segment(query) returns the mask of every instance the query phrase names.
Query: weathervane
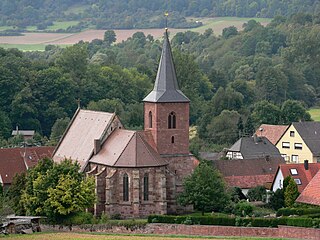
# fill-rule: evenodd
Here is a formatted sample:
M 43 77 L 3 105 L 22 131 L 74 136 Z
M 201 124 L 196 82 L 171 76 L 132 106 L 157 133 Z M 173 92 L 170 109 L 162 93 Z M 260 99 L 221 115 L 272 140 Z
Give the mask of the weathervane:
M 168 11 L 166 11 L 164 15 L 165 17 L 165 29 L 167 32 L 168 28 L 168 14 L 169 16 Z

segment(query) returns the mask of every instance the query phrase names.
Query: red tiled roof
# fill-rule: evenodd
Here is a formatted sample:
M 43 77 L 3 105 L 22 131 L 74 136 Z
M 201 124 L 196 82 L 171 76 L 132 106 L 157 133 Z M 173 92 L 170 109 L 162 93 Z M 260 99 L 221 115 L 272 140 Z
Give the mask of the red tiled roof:
M 294 179 L 300 179 L 302 185 L 298 185 L 298 189 L 300 193 L 301 193 L 312 179 L 320 169 L 320 163 L 309 163 L 308 166 L 308 170 L 306 170 L 303 163 L 299 163 L 301 164 L 281 164 L 279 165 L 279 169 L 280 169 L 284 178 L 288 176 L 290 176 Z M 297 171 L 297 175 L 295 175 L 291 174 L 291 170 L 289 169 L 296 169 Z
M 94 147 L 94 140 L 102 137 L 104 132 L 112 120 L 115 114 L 104 112 L 94 111 L 78 109 L 71 121 L 68 128 L 65 132 L 63 137 L 60 141 L 54 153 L 53 159 L 57 162 L 64 160 L 65 158 L 69 158 L 73 160 L 77 160 L 83 167 L 89 159 L 93 151 Z
M 271 143 L 275 145 L 281 137 L 285 132 L 289 126 L 287 125 L 275 125 L 263 124 L 256 130 L 255 134 L 258 136 L 263 136 L 267 138 Z M 259 130 L 261 129 L 262 131 Z
M 120 167 L 147 167 L 162 166 L 167 165 L 167 162 L 160 157 L 153 147 L 151 147 L 144 137 L 144 132 L 140 132 L 121 129 L 116 129 L 108 138 L 103 145 L 100 151 L 89 160 L 89 162 L 97 163 L 109 166 Z
M 219 160 L 213 161 L 213 165 L 219 170 L 224 177 L 229 186 L 234 187 L 236 186 L 242 188 L 252 188 L 258 186 L 264 185 L 267 183 L 271 183 L 276 172 L 279 164 L 286 163 L 282 157 L 278 158 L 271 158 L 246 159 L 228 160 Z
M 30 167 L 36 165 L 40 158 L 47 156 L 51 157 L 54 147 L 32 147 L 30 148 L 12 148 L 0 149 L 0 176 L 3 184 L 11 184 L 12 180 L 15 175 L 26 171 Z
M 318 172 L 309 183 L 304 190 L 296 200 L 297 202 L 309 204 L 316 205 L 320 206 L 320 171 L 318 171 Z
M 232 187 L 249 188 L 253 188 L 259 186 L 263 186 L 267 184 L 265 183 L 269 183 L 272 182 L 274 174 L 269 174 L 267 175 L 263 175 L 243 176 L 231 176 L 225 177 L 226 183 L 227 181 L 228 186 Z

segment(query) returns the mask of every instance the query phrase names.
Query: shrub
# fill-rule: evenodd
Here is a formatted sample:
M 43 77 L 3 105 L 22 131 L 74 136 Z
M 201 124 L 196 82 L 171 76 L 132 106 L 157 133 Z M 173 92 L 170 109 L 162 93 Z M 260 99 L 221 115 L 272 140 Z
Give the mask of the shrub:
M 94 221 L 94 219 L 92 214 L 88 212 L 81 212 L 73 214 L 67 218 L 63 219 L 61 223 L 65 225 L 75 225 L 92 224 Z
M 121 218 L 121 214 L 117 213 L 116 214 L 112 214 L 110 218 L 114 220 L 120 220 Z
M 109 216 L 103 212 L 100 217 L 99 222 L 100 224 L 104 224 L 108 222 L 109 220 Z
M 284 193 L 283 189 L 278 189 L 273 193 L 272 193 L 269 200 L 269 204 L 272 209 L 277 210 L 283 207 L 284 207 L 285 203 L 284 205 Z
M 320 208 L 282 208 L 278 210 L 276 215 L 279 216 L 284 216 L 297 215 L 301 216 L 304 215 L 308 215 L 319 214 L 320 212 Z
M 251 216 L 253 211 L 253 206 L 249 203 L 246 201 L 245 200 L 238 202 L 235 206 L 235 208 L 234 213 L 238 216 Z
M 266 196 L 267 194 L 266 190 L 264 186 L 258 186 L 254 188 L 253 188 L 248 191 L 247 197 L 248 197 L 250 201 L 264 201 L 266 200 Z

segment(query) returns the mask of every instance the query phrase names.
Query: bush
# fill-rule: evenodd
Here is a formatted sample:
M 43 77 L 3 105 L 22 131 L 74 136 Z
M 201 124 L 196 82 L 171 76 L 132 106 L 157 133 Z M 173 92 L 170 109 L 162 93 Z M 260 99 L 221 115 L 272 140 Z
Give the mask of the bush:
M 78 225 L 89 224 L 93 224 L 94 222 L 94 218 L 92 214 L 88 212 L 81 212 L 73 214 L 72 215 L 64 219 L 63 219 L 61 223 L 65 225 Z
M 248 197 L 250 201 L 264 201 L 265 203 L 267 193 L 265 187 L 263 186 L 258 186 L 254 188 L 253 188 L 248 191 L 247 197 Z
M 246 216 L 251 216 L 253 211 L 253 206 L 249 203 L 246 201 L 244 200 L 239 202 L 235 205 L 235 209 L 234 212 L 237 216 L 241 216 L 245 217 Z
M 276 216 L 285 216 L 296 215 L 300 216 L 307 215 L 319 214 L 320 212 L 320 208 L 280 208 L 277 212 Z
M 99 222 L 100 224 L 104 224 L 108 222 L 109 220 L 109 216 L 107 214 L 103 213 L 102 213 L 100 217 Z

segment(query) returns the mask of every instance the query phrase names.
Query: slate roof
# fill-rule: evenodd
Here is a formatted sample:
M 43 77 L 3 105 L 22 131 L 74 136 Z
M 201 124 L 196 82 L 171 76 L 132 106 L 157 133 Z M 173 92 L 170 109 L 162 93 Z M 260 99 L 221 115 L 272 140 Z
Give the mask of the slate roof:
M 67 158 L 78 161 L 82 167 L 84 166 L 87 161 L 91 156 L 94 148 L 94 139 L 101 139 L 102 136 L 105 130 L 109 125 L 112 121 L 114 114 L 112 113 L 103 112 L 87 110 L 78 109 L 71 121 L 68 127 L 58 145 L 55 150 L 54 154 L 53 159 L 58 162 Z
M 261 136 L 266 137 L 271 143 L 275 145 L 279 140 L 288 128 L 290 126 L 286 125 L 277 125 L 263 124 L 256 130 L 255 134 L 260 137 Z
M 236 152 L 241 152 L 242 155 L 244 159 L 248 159 L 257 158 L 268 156 L 273 157 L 281 157 L 281 155 L 278 149 L 265 137 L 242 137 L 227 151 Z
M 233 187 L 248 188 L 252 188 L 258 186 L 264 185 L 267 183 L 271 183 L 276 172 L 279 164 L 284 164 L 285 160 L 281 157 L 270 157 L 268 158 L 246 159 L 224 160 L 220 160 L 212 161 L 216 169 L 219 170 L 225 179 L 229 186 Z
M 314 156 L 320 156 L 320 122 L 294 122 L 292 124 L 304 141 Z
M 316 205 L 320 206 L 320 171 L 318 171 L 318 172 L 309 183 L 302 193 L 299 196 L 296 201 L 297 202 L 309 204 Z
M 163 166 L 168 164 L 155 150 L 148 142 L 151 139 L 146 139 L 146 133 L 121 129 L 116 129 L 108 138 L 103 145 L 100 151 L 89 160 L 89 162 L 96 163 L 108 166 L 119 167 L 150 167 Z
M 290 176 L 294 179 L 300 179 L 301 183 L 300 186 L 298 183 L 298 189 L 300 193 L 301 193 L 316 174 L 320 169 L 320 163 L 308 163 L 308 170 L 306 170 L 304 164 L 302 163 L 299 163 L 295 164 L 280 164 L 274 179 L 274 181 L 279 171 L 281 171 L 284 178 L 288 176 Z M 297 173 L 298 174 L 293 174 L 291 173 L 291 169 L 296 169 Z
M 191 102 L 182 92 L 179 88 L 174 64 L 173 60 L 172 53 L 167 31 L 165 33 L 163 47 L 157 74 L 156 79 L 153 90 L 144 98 L 143 102 Z
M 3 184 L 11 184 L 13 177 L 17 174 L 24 172 L 29 168 L 37 164 L 40 159 L 44 157 L 51 157 L 52 153 L 53 153 L 54 147 L 31 147 L 29 148 L 10 148 L 0 149 L 0 177 Z

